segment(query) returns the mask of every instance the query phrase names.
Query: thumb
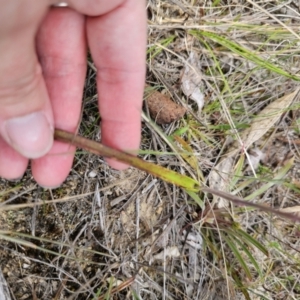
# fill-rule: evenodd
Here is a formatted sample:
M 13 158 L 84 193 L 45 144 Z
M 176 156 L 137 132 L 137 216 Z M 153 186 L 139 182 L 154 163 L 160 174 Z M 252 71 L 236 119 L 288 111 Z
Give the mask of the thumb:
M 36 56 L 34 39 L 37 25 L 36 23 L 32 28 L 20 29 L 12 28 L 15 30 L 0 33 L 0 131 L 0 135 L 8 144 L 22 155 L 28 158 L 36 158 L 42 156 L 50 150 L 53 142 L 53 118 L 50 103 L 40 67 Z
M 19 153 L 28 158 L 37 158 L 42 156 L 48 152 L 52 146 L 53 140 L 53 118 L 45 85 L 40 71 L 32 71 L 32 75 L 26 75 L 28 78 L 15 81 L 11 86 L 5 87 L 2 80 L 0 87 L 0 133 L 6 142 Z

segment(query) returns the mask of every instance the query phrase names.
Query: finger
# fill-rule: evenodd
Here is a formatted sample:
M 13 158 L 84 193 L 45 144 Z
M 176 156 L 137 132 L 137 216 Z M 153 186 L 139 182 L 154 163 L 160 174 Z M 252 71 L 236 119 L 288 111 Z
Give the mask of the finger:
M 125 0 L 107 0 L 103 1 L 89 0 L 69 0 L 65 2 L 67 2 L 69 7 L 73 8 L 74 9 L 83 14 L 90 16 L 97 16 L 105 14 L 109 12 L 117 7 L 123 3 L 127 1 Z M 139 1 L 143 2 L 144 1 L 138 0 L 135 2 Z
M 47 92 L 35 51 L 35 45 L 34 40 L 37 28 L 47 8 L 44 4 L 38 3 L 32 6 L 32 1 L 26 0 L 21 2 L 17 1 L 11 1 L 7 2 L 0 1 L 1 8 L 0 13 L 0 55 L 1 59 L 0 68 L 0 134 L 5 141 L 13 148 L 25 157 L 34 158 L 42 156 L 51 148 L 53 141 L 53 120 L 51 108 Z
M 101 133 L 103 143 L 112 147 L 123 150 L 138 149 L 140 141 L 141 119 L 141 110 L 145 76 L 146 23 L 145 3 L 141 0 L 128 0 L 107 14 L 99 17 L 87 18 L 87 31 L 88 41 L 93 59 L 97 68 L 97 82 L 99 101 L 99 108 L 101 116 Z M 118 169 L 124 169 L 126 165 L 112 160 L 108 160 L 111 166 Z
M 53 8 L 47 15 L 42 24 L 37 36 L 37 49 L 44 76 L 52 106 L 55 123 L 55 127 L 68 131 L 75 132 L 79 122 L 81 105 L 86 69 L 85 20 L 84 16 L 68 8 Z M 68 174 L 72 165 L 75 149 L 66 144 L 55 141 L 53 146 L 47 155 L 32 162 L 32 170 L 34 177 L 39 184 L 46 187 L 54 187 L 59 185 L 64 181 Z
M 27 168 L 28 160 L 12 148 L 0 137 L 0 177 L 11 180 L 20 179 L 18 178 L 22 177 Z

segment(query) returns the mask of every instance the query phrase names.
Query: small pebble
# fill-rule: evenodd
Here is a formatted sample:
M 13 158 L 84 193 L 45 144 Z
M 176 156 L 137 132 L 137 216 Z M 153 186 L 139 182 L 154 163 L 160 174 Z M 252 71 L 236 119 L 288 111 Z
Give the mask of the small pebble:
M 93 178 L 97 176 L 97 174 L 93 169 L 90 173 L 89 171 L 88 177 Z

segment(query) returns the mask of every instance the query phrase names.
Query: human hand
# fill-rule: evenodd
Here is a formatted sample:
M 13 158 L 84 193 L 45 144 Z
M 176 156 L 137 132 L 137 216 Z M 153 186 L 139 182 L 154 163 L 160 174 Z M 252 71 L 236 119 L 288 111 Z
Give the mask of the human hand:
M 145 77 L 146 22 L 145 2 L 141 0 L 68 0 L 68 8 L 49 8 L 49 1 L 15 0 L 8 1 L 0 0 L 0 171 L 0 176 L 9 179 L 21 178 L 27 167 L 28 159 L 32 159 L 31 167 L 34 178 L 41 186 L 52 187 L 60 185 L 68 174 L 72 164 L 75 149 L 64 143 L 53 141 L 53 131 L 54 127 L 75 133 L 79 120 L 86 69 L 86 48 L 90 49 L 97 71 L 97 82 L 99 106 L 101 117 L 102 143 L 118 149 L 137 149 L 140 141 L 140 114 Z M 122 169 L 127 166 L 112 160 L 107 160 L 112 167 Z

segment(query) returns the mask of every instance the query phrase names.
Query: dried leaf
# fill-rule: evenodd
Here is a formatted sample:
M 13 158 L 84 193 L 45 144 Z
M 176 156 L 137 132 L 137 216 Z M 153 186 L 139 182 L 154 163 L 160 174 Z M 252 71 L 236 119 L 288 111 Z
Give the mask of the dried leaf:
M 250 127 L 245 130 L 241 135 L 241 139 L 246 150 L 255 142 L 261 138 L 279 119 L 283 112 L 290 106 L 294 99 L 299 95 L 300 89 L 298 89 L 290 94 L 284 96 L 271 103 L 258 114 L 253 122 Z M 236 142 L 228 151 L 224 158 L 219 162 L 211 172 L 209 176 L 210 187 L 213 189 L 217 189 L 221 191 L 228 191 L 228 187 L 230 186 L 230 181 L 232 177 L 232 172 L 234 168 L 234 164 L 236 155 L 240 150 L 240 149 Z M 223 199 L 219 197 L 215 197 L 215 200 L 218 204 L 219 208 L 227 206 L 228 202 Z
M 202 92 L 201 93 L 201 89 L 203 85 L 202 80 L 202 76 L 200 62 L 199 58 L 196 53 L 192 51 L 188 59 L 184 69 L 183 75 L 181 81 L 181 85 L 183 93 L 188 97 L 196 102 L 198 106 L 198 112 L 201 112 L 202 108 L 204 104 L 204 96 Z
M 288 207 L 281 209 L 280 210 L 280 211 L 290 213 L 296 213 L 300 214 L 300 206 L 294 206 L 292 207 Z
M 278 99 L 270 104 L 266 107 L 258 114 L 249 128 L 244 131 L 241 137 L 244 145 L 245 149 L 248 149 L 252 144 L 258 140 L 278 121 L 281 116 L 290 105 L 296 97 L 300 91 L 298 88 L 296 91 L 290 94 L 284 96 Z
M 182 240 L 185 241 L 186 244 L 196 249 L 202 249 L 203 247 L 203 241 L 202 237 L 200 233 L 196 231 L 190 231 L 186 237 L 186 230 L 183 230 L 182 234 Z
M 145 100 L 148 106 L 151 117 L 159 124 L 168 124 L 179 119 L 183 117 L 186 111 L 186 109 L 180 105 L 171 100 L 170 98 L 163 94 L 151 88 L 145 89 Z
M 230 186 L 230 178 L 232 178 L 232 171 L 234 167 L 234 163 L 235 159 L 233 155 L 228 155 L 218 163 L 210 173 L 209 175 L 209 179 L 210 187 L 217 190 L 224 191 L 228 191 Z M 219 196 L 214 196 L 215 201 L 217 201 L 217 205 L 219 208 L 227 206 L 227 201 L 222 198 L 217 197 Z
M 194 170 L 197 170 L 198 164 L 198 162 L 196 158 L 193 154 L 193 151 L 190 145 L 180 137 L 175 135 L 173 136 L 174 140 L 176 140 L 182 147 L 185 151 L 189 153 L 190 154 L 183 153 L 181 154 L 182 156 L 189 164 Z
M 174 258 L 181 256 L 177 246 L 172 246 L 174 247 L 169 247 L 165 248 L 165 251 L 161 251 L 161 252 L 153 256 L 154 259 L 159 260 L 163 260 L 167 258 L 167 257 Z

